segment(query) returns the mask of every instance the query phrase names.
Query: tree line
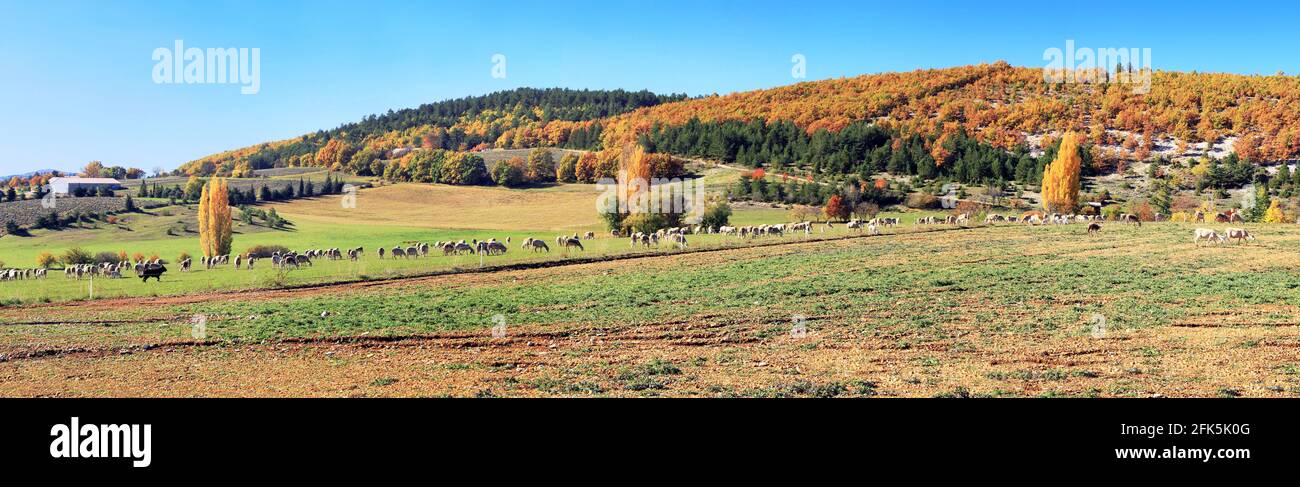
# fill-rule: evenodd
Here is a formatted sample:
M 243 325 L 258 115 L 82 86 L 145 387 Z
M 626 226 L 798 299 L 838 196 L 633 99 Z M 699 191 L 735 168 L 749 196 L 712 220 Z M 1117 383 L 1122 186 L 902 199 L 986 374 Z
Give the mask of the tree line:
M 302 178 L 297 181 L 286 181 L 282 184 L 263 183 L 259 185 L 249 185 L 243 188 L 224 185 L 228 194 L 228 204 L 237 206 L 255 204 L 259 202 L 272 202 L 327 195 L 343 194 L 345 183 L 341 176 L 327 175 L 324 181 L 319 184 Z M 137 197 L 146 198 L 167 199 L 173 202 L 200 202 L 205 184 L 199 177 L 191 177 L 184 186 L 177 184 L 171 186 L 143 181 L 137 192 Z
M 1009 151 L 980 141 L 961 130 L 943 134 L 904 134 L 896 130 L 864 122 L 855 122 L 838 131 L 821 129 L 809 134 L 790 121 L 767 122 L 763 120 L 707 122 L 694 118 L 684 124 L 675 126 L 655 124 L 637 140 L 649 151 L 742 164 L 753 168 L 762 167 L 770 170 L 803 171 L 815 177 L 856 175 L 860 180 L 870 180 L 879 173 L 952 181 L 968 184 L 993 184 L 1017 181 L 1027 185 L 1039 185 L 1045 167 L 1055 156 L 1059 141 L 1055 141 L 1036 157 L 1023 145 Z M 1083 175 L 1090 175 L 1093 170 L 1089 146 L 1085 145 L 1080 149 Z

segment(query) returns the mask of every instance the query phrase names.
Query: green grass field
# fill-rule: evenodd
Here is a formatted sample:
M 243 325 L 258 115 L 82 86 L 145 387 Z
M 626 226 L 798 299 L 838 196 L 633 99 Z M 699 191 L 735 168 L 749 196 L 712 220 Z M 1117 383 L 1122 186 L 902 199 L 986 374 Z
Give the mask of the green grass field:
M 588 257 L 668 250 L 668 244 L 656 249 L 631 248 L 626 239 L 610 238 L 594 213 L 594 188 L 589 185 L 566 185 L 526 190 L 403 184 L 364 190 L 357 195 L 357 209 L 342 208 L 339 196 L 304 199 L 273 206 L 294 225 L 285 231 L 236 222 L 233 249 L 236 255 L 255 245 L 281 245 L 294 250 L 365 247 L 368 255 L 359 261 L 318 261 L 311 267 L 288 271 L 275 270 L 264 259 L 255 270 L 234 270 L 230 266 L 209 270 L 197 268 L 184 274 L 173 264 L 161 282 L 143 283 L 134 278 L 69 280 L 55 269 L 45 281 L 0 282 L 0 302 L 6 305 L 127 296 L 161 296 L 227 290 L 247 290 L 332 282 L 380 279 L 494 265 L 557 260 L 580 254 L 554 248 L 556 235 L 593 231 L 599 238 L 583 242 L 587 249 L 579 255 Z M 118 224 L 99 222 L 80 228 L 55 231 L 37 230 L 29 237 L 0 237 L 0 262 L 9 267 L 34 267 L 42 251 L 58 255 L 75 246 L 92 253 L 121 251 L 175 262 L 182 251 L 197 257 L 198 237 L 194 206 L 177 205 L 151 209 L 141 213 L 122 215 Z M 419 259 L 379 260 L 375 250 L 419 242 L 493 239 L 513 241 L 505 256 L 434 256 Z M 733 225 L 790 222 L 786 209 L 751 208 L 735 211 Z M 754 242 L 729 236 L 699 235 L 688 239 L 692 249 L 747 245 Z M 536 253 L 520 250 L 520 242 L 530 236 L 552 243 L 551 253 Z M 841 225 L 828 233 L 782 237 L 787 240 L 845 235 L 849 232 Z M 889 231 L 909 231 L 908 221 L 899 229 Z

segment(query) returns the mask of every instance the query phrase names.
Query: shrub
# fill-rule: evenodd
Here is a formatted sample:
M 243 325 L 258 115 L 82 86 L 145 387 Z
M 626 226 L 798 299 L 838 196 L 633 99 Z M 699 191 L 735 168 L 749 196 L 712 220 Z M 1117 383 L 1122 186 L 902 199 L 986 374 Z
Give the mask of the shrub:
M 904 204 L 910 208 L 919 209 L 935 209 L 941 206 L 939 198 L 934 195 L 923 193 L 908 194 Z
M 790 216 L 793 221 L 799 222 L 816 220 L 820 218 L 822 214 L 821 210 L 817 207 L 805 205 L 794 205 L 790 212 Z
M 1268 208 L 1264 213 L 1263 222 L 1268 223 L 1286 223 L 1290 221 L 1286 214 L 1281 208 L 1279 204 L 1279 200 L 1273 200 Z
M 62 264 L 66 266 L 84 264 L 90 264 L 94 263 L 94 257 L 87 251 L 78 247 L 74 247 L 65 251 L 61 259 Z
M 278 215 L 278 212 L 272 207 L 267 213 L 265 217 L 266 221 L 268 227 L 276 229 L 284 227 L 289 222 Z
M 1132 203 L 1130 204 L 1128 213 L 1137 215 L 1140 220 L 1145 221 L 1155 221 L 1155 212 L 1151 204 L 1145 201 L 1138 203 Z
M 289 252 L 289 249 L 283 246 L 277 245 L 257 245 L 247 249 L 246 254 L 260 258 L 270 258 L 274 253 L 278 252 L 283 255 Z
M 37 266 L 48 269 L 56 263 L 58 259 L 51 253 L 47 251 L 44 251 L 39 254 L 37 258 Z
M 623 234 L 630 234 L 635 232 L 652 233 L 660 229 L 677 225 L 671 214 L 649 213 L 638 213 L 628 215 L 622 219 L 621 226 L 621 230 Z
M 970 215 L 971 219 L 975 221 L 982 221 L 986 217 L 989 210 L 989 206 L 984 204 L 968 201 L 959 201 L 955 208 L 953 209 L 952 214 L 957 215 L 965 214 Z
M 526 173 L 525 162 L 522 158 L 516 157 L 511 158 L 511 159 L 497 163 L 493 168 L 491 174 L 493 181 L 498 185 L 508 187 L 518 187 L 526 184 Z
M 823 209 L 824 213 L 829 220 L 848 220 L 851 216 L 852 208 L 845 202 L 841 196 L 837 194 L 829 197 Z
M 555 163 L 550 150 L 545 148 L 536 148 L 529 153 L 525 173 L 525 179 L 532 183 L 540 183 L 555 182 L 557 173 Z
M 556 169 L 556 177 L 558 181 L 568 183 L 573 183 L 577 182 L 576 177 L 576 170 L 579 157 L 576 153 L 566 153 L 561 159 Z
M 488 175 L 483 159 L 477 154 L 463 153 L 456 153 L 447 157 L 443 165 L 440 182 L 447 184 L 460 185 L 479 185 L 489 183 L 491 180 Z
M 714 228 L 728 225 L 730 216 L 732 215 L 732 210 L 728 202 L 724 199 L 718 199 L 707 204 L 705 211 L 700 224 L 706 227 L 712 227 Z
M 1117 220 L 1120 213 L 1122 212 L 1120 206 L 1115 204 L 1111 204 L 1113 205 L 1108 205 L 1103 208 L 1102 211 L 1103 216 L 1108 220 Z
M 109 251 L 100 252 L 94 255 L 94 263 L 98 264 L 109 263 L 115 263 L 120 261 L 117 253 Z
M 863 202 L 854 207 L 853 212 L 858 218 L 867 219 L 874 218 L 880 211 L 879 205 L 869 202 Z

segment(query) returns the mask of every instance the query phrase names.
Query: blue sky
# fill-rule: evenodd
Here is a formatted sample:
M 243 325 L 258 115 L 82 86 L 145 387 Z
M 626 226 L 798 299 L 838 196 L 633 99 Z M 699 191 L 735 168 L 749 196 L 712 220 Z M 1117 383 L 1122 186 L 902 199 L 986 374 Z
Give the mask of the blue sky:
M 1078 47 L 1150 47 L 1155 69 L 1253 73 L 1300 73 L 1300 8 L 1293 3 L 1112 2 L 857 2 L 761 1 L 547 2 L 308 2 L 278 1 L 96 2 L 0 0 L 0 175 L 40 168 L 76 169 L 93 159 L 113 165 L 168 169 L 210 153 L 329 128 L 372 114 L 438 100 L 519 87 L 624 88 L 700 95 L 791 84 L 791 55 L 805 55 L 808 80 L 1005 60 L 1017 66 L 1043 66 L 1043 50 L 1075 40 Z M 260 93 L 241 96 L 238 85 L 154 84 L 152 52 L 180 40 L 188 47 L 260 48 Z M 491 77 L 493 54 L 506 55 L 506 79 Z

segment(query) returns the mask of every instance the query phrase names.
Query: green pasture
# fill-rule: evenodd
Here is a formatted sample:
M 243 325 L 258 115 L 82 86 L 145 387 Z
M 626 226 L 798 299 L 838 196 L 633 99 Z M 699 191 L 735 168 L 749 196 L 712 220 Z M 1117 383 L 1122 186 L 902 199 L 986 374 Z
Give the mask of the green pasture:
M 434 229 L 371 224 L 361 221 L 344 224 L 316 222 L 308 218 L 298 218 L 289 229 L 279 230 L 236 222 L 233 251 L 237 255 L 256 245 L 279 245 L 294 250 L 365 247 L 366 256 L 358 261 L 316 261 L 312 267 L 284 271 L 272 268 L 268 259 L 261 260 L 253 270 L 235 270 L 230 265 L 208 270 L 198 266 L 198 237 L 193 206 L 176 205 L 121 216 L 120 223 L 95 222 L 82 227 L 57 231 L 37 230 L 27 237 L 0 237 L 0 262 L 7 268 L 35 268 L 39 254 L 47 251 L 58 257 L 70 248 L 79 248 L 92 253 L 125 251 L 129 257 L 138 253 L 149 259 L 156 256 L 172 264 L 161 282 L 143 283 L 130 272 L 122 279 L 67 279 L 57 264 L 46 280 L 0 282 L 0 305 L 133 296 L 161 296 L 225 290 L 248 290 L 322 283 L 381 279 L 494 265 L 557 260 L 580 255 L 585 257 L 666 251 L 671 249 L 666 242 L 658 248 L 631 247 L 627 239 L 609 237 L 604 231 L 596 231 L 598 239 L 582 241 L 586 250 L 566 252 L 555 245 L 555 231 Z M 375 251 L 422 242 L 494 239 L 511 241 L 509 252 L 500 256 L 459 255 L 446 257 L 435 251 L 428 258 L 380 260 Z M 746 209 L 733 214 L 733 226 L 789 222 L 788 211 L 779 209 Z M 718 235 L 692 235 L 688 239 L 691 249 L 740 246 L 769 241 L 777 238 L 744 239 Z M 794 235 L 779 238 L 786 240 L 833 237 L 849 234 L 842 224 L 827 232 L 818 225 L 811 235 Z M 522 240 L 530 237 L 542 239 L 550 244 L 551 252 L 537 253 L 521 249 Z M 184 274 L 175 263 L 183 251 L 195 257 L 195 268 Z M 898 231 L 911 227 L 910 222 L 919 212 L 907 216 Z

